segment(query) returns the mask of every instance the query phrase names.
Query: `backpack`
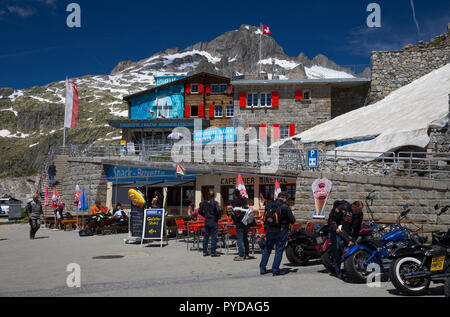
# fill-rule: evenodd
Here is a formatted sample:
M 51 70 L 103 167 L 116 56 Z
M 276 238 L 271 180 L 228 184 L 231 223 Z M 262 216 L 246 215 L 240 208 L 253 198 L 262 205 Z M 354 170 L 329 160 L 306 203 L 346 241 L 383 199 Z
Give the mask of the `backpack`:
M 281 210 L 282 205 L 275 202 L 272 202 L 268 207 L 266 213 L 265 211 L 264 222 L 265 226 L 274 227 L 281 227 Z

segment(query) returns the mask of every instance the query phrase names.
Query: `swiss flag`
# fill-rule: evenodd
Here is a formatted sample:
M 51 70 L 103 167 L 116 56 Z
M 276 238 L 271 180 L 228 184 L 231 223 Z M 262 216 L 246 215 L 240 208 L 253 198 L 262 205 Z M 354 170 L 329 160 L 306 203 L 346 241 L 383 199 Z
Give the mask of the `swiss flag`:
M 263 25 L 263 30 L 262 28 L 263 35 L 268 35 L 272 34 L 270 27 L 269 27 L 265 25 Z

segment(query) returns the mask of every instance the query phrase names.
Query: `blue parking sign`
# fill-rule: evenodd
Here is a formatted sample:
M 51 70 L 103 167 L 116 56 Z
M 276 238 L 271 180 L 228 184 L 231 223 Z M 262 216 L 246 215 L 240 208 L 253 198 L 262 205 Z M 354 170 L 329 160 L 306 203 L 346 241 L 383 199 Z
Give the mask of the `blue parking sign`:
M 308 150 L 307 163 L 307 167 L 310 168 L 317 168 L 319 165 L 318 155 L 319 151 L 317 150 Z

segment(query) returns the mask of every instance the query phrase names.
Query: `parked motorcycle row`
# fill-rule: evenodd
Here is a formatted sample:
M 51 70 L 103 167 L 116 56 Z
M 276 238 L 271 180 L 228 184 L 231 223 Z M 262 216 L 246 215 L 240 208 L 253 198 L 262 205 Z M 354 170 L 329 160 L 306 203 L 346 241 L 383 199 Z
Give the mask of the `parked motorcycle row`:
M 403 211 L 398 217 L 396 224 L 388 226 L 380 226 L 375 223 L 371 207 L 375 198 L 375 192 L 371 192 L 366 199 L 366 206 L 371 220 L 363 224 L 359 237 L 354 246 L 345 249 L 342 259 L 346 278 L 352 283 L 367 283 L 373 274 L 373 267 L 379 267 L 381 273 L 389 268 L 389 276 L 390 280 L 397 290 L 405 295 L 414 296 L 419 296 L 427 294 L 431 283 L 444 283 L 445 296 L 450 297 L 450 230 L 446 232 L 434 233 L 432 244 L 426 244 L 427 240 L 416 236 L 411 229 L 401 223 L 411 212 L 408 205 L 404 206 Z M 308 233 L 305 229 L 292 230 L 289 235 L 289 242 L 286 248 L 286 256 L 293 265 L 306 265 L 310 260 L 321 259 L 322 263 L 328 272 L 334 273 L 329 225 L 323 225 L 313 234 Z M 450 206 L 442 208 L 436 205 L 435 210 L 440 210 L 438 217 L 446 213 Z

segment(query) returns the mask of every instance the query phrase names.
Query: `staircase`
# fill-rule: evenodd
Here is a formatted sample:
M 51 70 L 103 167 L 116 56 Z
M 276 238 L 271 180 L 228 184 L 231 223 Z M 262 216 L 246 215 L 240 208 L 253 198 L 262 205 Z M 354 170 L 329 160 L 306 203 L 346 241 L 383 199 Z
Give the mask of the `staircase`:
M 63 188 L 64 181 L 67 169 L 68 169 L 68 155 L 56 155 L 50 156 L 49 154 L 49 161 L 46 167 L 41 176 L 41 189 L 40 198 L 44 206 L 45 198 L 45 188 L 48 187 L 49 189 L 49 200 L 50 206 L 54 188 L 50 187 L 49 183 L 48 172 L 48 168 L 53 161 L 56 167 L 55 186 L 61 198 L 62 202 L 66 204 L 66 206 L 71 204 L 74 201 L 69 201 L 74 198 L 67 197 L 67 201 L 62 194 L 64 193 Z M 54 210 L 50 207 L 43 206 L 45 211 L 46 215 L 53 215 Z

